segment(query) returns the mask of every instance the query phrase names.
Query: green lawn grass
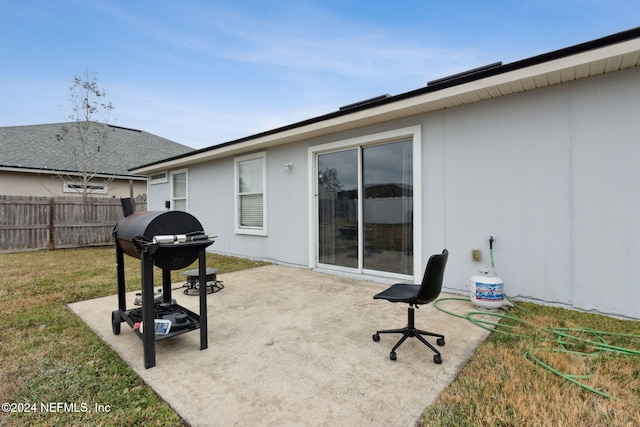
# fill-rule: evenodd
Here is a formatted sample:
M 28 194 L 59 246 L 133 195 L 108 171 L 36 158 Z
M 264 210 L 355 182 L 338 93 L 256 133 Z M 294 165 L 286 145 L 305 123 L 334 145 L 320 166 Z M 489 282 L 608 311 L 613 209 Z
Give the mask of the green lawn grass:
M 480 347 L 455 380 L 425 412 L 422 419 L 422 426 L 637 426 L 640 419 L 640 322 L 612 318 L 607 316 L 527 303 L 517 303 L 519 308 L 511 308 L 503 319 L 496 315 L 491 321 L 500 322 L 499 326 Z

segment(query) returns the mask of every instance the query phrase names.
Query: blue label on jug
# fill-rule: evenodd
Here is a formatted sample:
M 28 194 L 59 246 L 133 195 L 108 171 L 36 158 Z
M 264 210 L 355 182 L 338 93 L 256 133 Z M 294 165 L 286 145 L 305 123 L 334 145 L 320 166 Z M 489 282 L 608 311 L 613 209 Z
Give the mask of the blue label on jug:
M 503 283 L 494 284 L 490 284 L 486 283 L 476 282 L 476 300 L 493 301 L 500 301 L 504 299 Z

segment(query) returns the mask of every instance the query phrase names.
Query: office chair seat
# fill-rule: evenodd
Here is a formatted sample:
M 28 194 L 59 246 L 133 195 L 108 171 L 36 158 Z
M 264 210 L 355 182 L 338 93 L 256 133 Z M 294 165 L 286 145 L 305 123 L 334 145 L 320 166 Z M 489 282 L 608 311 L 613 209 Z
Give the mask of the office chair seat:
M 438 346 L 445 346 L 445 335 L 426 331 L 415 328 L 415 312 L 414 307 L 434 301 L 439 295 L 441 290 L 444 271 L 448 257 L 448 252 L 445 248 L 441 254 L 433 255 L 429 258 L 423 279 L 421 284 L 395 284 L 374 296 L 374 299 L 383 299 L 393 303 L 409 303 L 407 327 L 387 330 L 378 330 L 371 338 L 376 342 L 380 341 L 380 334 L 399 333 L 403 335 L 392 349 L 389 356 L 392 361 L 397 359 L 396 349 L 408 338 L 412 337 L 416 338 L 435 352 L 433 360 L 438 364 L 442 363 L 441 353 L 423 337 L 432 336 L 437 338 L 436 342 Z
M 404 284 L 396 284 L 382 292 L 374 296 L 374 299 L 384 299 L 390 302 L 396 302 L 415 303 L 420 287 L 420 285 Z

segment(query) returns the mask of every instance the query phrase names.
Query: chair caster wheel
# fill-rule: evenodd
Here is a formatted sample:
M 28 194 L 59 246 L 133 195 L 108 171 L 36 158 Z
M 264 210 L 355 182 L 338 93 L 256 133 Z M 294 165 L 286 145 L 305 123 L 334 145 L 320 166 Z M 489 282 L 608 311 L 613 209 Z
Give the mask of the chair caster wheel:
M 442 362 L 442 357 L 439 355 L 434 355 L 433 359 L 435 364 L 441 364 Z
M 393 350 L 391 353 L 390 351 L 390 360 L 395 361 L 397 358 L 396 354 Z
M 380 337 L 379 334 L 375 333 L 377 334 L 373 334 L 372 338 L 374 342 L 376 342 L 380 341 Z
M 116 335 L 120 334 L 121 328 L 121 324 L 122 320 L 121 315 L 119 310 L 114 310 L 116 311 L 112 311 L 112 331 L 114 335 Z
M 443 338 L 438 338 L 437 341 L 436 340 L 438 346 L 444 346 L 445 344 L 445 339 Z

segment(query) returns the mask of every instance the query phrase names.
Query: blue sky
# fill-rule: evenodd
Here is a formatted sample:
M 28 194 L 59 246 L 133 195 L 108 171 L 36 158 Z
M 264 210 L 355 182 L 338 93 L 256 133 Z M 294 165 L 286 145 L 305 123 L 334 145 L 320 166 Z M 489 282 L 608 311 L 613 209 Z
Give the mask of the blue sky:
M 70 108 L 68 98 L 73 76 L 96 71 L 99 84 L 114 107 L 109 123 L 144 130 L 196 148 L 218 144 L 335 111 L 341 106 L 383 94 L 395 95 L 424 86 L 428 81 L 498 61 L 508 63 L 640 26 L 640 2 L 636 0 L 439 0 L 250 1 L 162 0 L 109 1 L 95 0 L 0 0 L 0 126 L 64 122 Z

